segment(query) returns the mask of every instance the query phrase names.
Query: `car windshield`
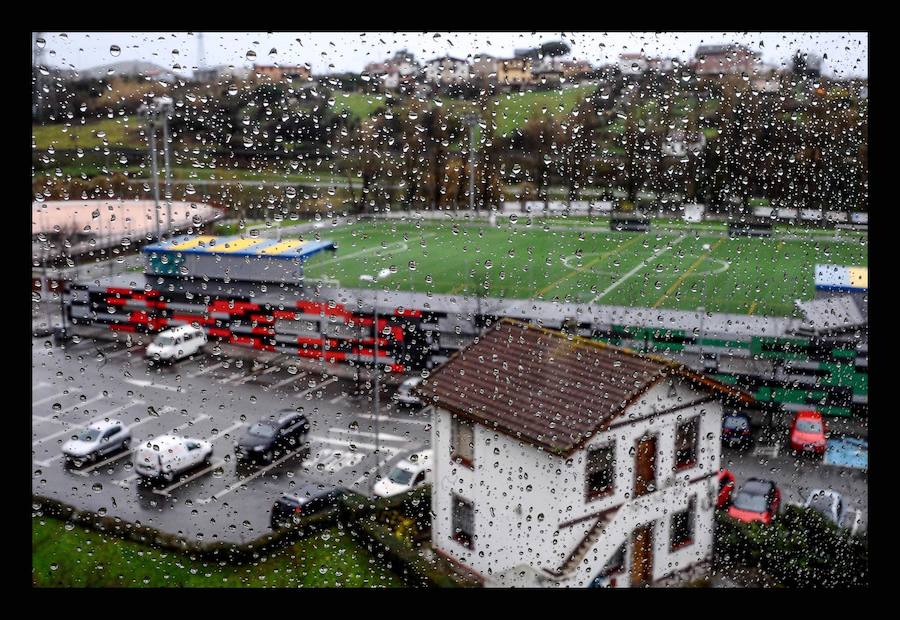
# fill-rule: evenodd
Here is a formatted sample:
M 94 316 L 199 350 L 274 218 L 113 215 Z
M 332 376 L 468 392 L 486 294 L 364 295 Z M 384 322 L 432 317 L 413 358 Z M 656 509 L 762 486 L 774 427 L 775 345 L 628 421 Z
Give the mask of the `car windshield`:
M 724 419 L 724 428 L 732 430 L 744 430 L 748 428 L 748 423 L 747 419 L 740 416 L 731 416 Z
M 99 430 L 92 428 L 84 429 L 77 435 L 78 440 L 88 442 L 95 441 L 101 434 Z
M 264 423 L 256 423 L 249 429 L 248 433 L 254 436 L 266 438 L 272 438 L 276 433 L 276 429 L 271 425 Z
M 166 334 L 158 335 L 154 341 L 155 344 L 159 346 L 169 346 L 174 345 L 175 339 L 172 335 Z
M 738 494 L 734 501 L 734 506 L 739 509 L 752 512 L 761 513 L 767 511 L 767 504 L 765 494 L 758 494 L 751 492 L 743 491 Z
M 409 484 L 413 477 L 413 472 L 400 467 L 396 467 L 390 472 L 389 479 L 393 482 L 400 485 L 405 485 Z
M 818 433 L 822 431 L 822 426 L 820 422 L 815 420 L 798 420 L 796 427 L 798 431 L 806 433 Z

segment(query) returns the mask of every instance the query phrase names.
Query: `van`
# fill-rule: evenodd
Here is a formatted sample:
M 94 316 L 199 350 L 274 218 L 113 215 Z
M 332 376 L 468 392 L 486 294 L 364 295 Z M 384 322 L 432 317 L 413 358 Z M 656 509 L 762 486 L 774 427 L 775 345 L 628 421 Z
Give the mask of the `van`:
M 213 447 L 211 443 L 202 439 L 186 438 L 170 435 L 164 435 L 148 440 L 135 450 L 133 463 L 135 472 L 144 478 L 172 480 L 179 474 L 211 459 L 213 452 Z
M 173 362 L 194 355 L 199 352 L 207 342 L 207 336 L 203 329 L 189 325 L 184 325 L 160 332 L 146 350 L 145 358 L 163 362 Z

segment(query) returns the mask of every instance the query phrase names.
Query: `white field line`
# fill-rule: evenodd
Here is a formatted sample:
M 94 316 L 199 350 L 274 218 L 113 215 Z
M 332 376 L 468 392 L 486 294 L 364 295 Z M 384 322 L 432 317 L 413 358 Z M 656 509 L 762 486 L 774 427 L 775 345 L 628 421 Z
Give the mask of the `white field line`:
M 132 407 L 146 404 L 141 400 L 135 400 L 126 405 L 121 405 L 113 409 L 98 415 L 80 427 L 71 426 L 67 428 L 48 436 L 43 437 L 33 442 L 33 447 L 64 434 L 70 432 L 75 428 L 84 428 L 95 422 L 105 419 L 109 416 Z
M 647 264 L 653 260 L 657 259 L 683 241 L 687 235 L 682 235 L 669 245 L 649 257 L 630 270 L 619 279 L 593 298 L 590 303 L 595 303 L 617 288 L 641 270 L 647 266 Z
M 312 269 L 333 264 L 368 254 L 380 251 L 389 252 L 393 251 L 402 252 L 409 250 L 409 242 L 405 241 L 399 241 L 389 244 L 385 247 L 378 246 L 365 249 L 345 255 L 332 258 L 311 265 Z M 438 233 L 427 233 L 415 238 L 416 241 L 433 237 Z

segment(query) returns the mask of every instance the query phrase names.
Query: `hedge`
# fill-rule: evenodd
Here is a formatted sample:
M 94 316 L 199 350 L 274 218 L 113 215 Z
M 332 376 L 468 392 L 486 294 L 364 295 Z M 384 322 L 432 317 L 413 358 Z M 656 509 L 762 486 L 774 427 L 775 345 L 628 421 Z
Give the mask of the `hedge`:
M 723 513 L 717 514 L 714 561 L 721 568 L 733 569 L 740 565 L 756 568 L 778 580 L 783 586 L 801 588 L 823 587 L 832 588 L 864 587 L 869 585 L 867 535 L 854 536 L 838 528 L 814 511 L 791 505 L 770 524 L 737 522 Z

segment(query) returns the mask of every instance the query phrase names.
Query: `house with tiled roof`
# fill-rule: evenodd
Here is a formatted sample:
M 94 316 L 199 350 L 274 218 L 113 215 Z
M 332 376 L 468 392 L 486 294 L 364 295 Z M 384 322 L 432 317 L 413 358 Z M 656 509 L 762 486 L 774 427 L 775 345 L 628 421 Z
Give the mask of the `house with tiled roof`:
M 713 550 L 713 518 L 718 488 L 722 402 L 731 400 L 749 402 L 749 396 L 675 363 L 505 318 L 429 376 L 419 390 L 431 407 L 434 460 L 432 550 L 488 586 L 567 587 L 652 585 L 702 571 Z

